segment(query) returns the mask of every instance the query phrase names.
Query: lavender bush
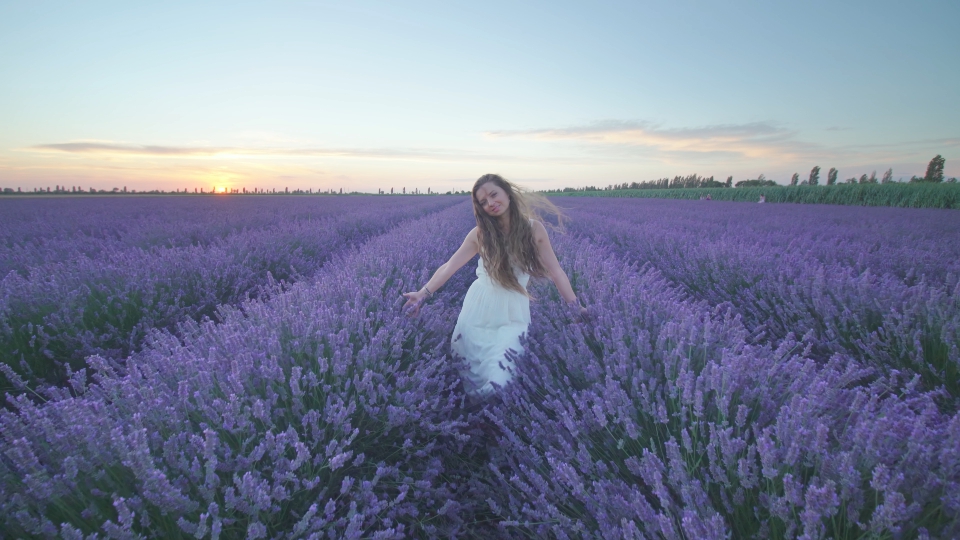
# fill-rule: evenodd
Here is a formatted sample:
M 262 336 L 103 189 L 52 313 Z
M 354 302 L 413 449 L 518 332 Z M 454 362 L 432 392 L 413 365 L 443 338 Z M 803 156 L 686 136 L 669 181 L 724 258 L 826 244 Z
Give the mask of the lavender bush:
M 346 219 L 352 216 L 399 212 L 430 212 L 444 208 L 462 199 L 447 197 L 411 198 L 400 201 L 356 196 L 321 197 L 283 196 L 259 197 L 124 197 L 121 201 L 111 197 L 85 197 L 78 198 L 0 198 L 0 276 L 16 271 L 26 278 L 31 268 L 47 263 L 61 263 L 83 255 L 95 260 L 107 252 L 121 251 L 128 248 L 207 247 L 248 231 L 290 228 L 290 221 L 321 226 L 329 224 L 346 235 L 354 228 L 366 228 L 368 235 L 383 232 L 382 223 Z
M 405 205 L 382 199 L 343 197 L 335 207 L 326 199 L 312 199 L 313 207 L 300 200 L 290 205 L 288 217 L 278 215 L 285 208 L 271 200 L 244 220 L 250 201 L 205 201 L 217 209 L 210 215 L 190 218 L 201 210 L 195 198 L 182 201 L 160 200 L 160 206 L 128 223 L 122 213 L 114 223 L 100 215 L 99 239 L 88 218 L 82 218 L 81 206 L 68 206 L 63 216 L 44 226 L 58 243 L 43 255 L 24 256 L 17 260 L 47 261 L 52 253 L 65 259 L 11 271 L 0 282 L 0 361 L 31 382 L 65 383 L 65 365 L 79 370 L 85 357 L 95 354 L 117 361 L 135 351 L 151 328 L 174 329 L 178 321 L 215 316 L 217 305 L 235 304 L 274 281 L 292 281 L 314 274 L 333 254 L 385 231 L 403 221 L 462 201 L 453 197 L 422 198 Z M 17 253 L 45 253 L 46 238 L 26 236 L 27 240 L 14 246 Z M 90 204 L 93 216 L 104 201 L 68 201 Z M 63 243 L 76 242 L 77 252 L 61 249 Z M 183 204 L 167 217 L 165 213 L 172 202 Z M 9 390 L 4 377 L 0 375 L 0 389 Z M 136 207 L 145 201 L 134 201 L 133 207 L 144 213 L 149 210 Z M 195 245 L 182 245 L 189 239 L 197 239 Z
M 464 206 L 404 225 L 327 265 L 318 275 L 264 301 L 246 301 L 240 308 L 221 307 L 219 324 L 185 321 L 179 336 L 154 332 L 144 351 L 127 359 L 125 374 L 116 373 L 102 357 L 90 357 L 95 382 L 88 387 L 80 372 L 71 380 L 73 393 L 48 389 L 49 401 L 41 406 L 23 396 L 12 401 L 18 410 L 0 412 L 4 452 L 0 468 L 0 509 L 9 530 L 24 535 L 78 537 L 96 532 L 107 536 L 302 537 L 316 533 L 331 538 L 402 538 L 413 534 L 450 535 L 464 528 L 457 511 L 460 486 L 443 479 L 443 456 L 461 451 L 467 439 L 454 413 L 462 397 L 456 390 L 457 380 L 445 353 L 449 330 L 458 310 L 457 283 L 429 307 L 430 316 L 411 320 L 400 312 L 400 293 L 415 287 L 454 250 L 470 226 L 468 209 Z
M 324 264 L 286 288 L 270 287 L 257 297 L 221 302 L 215 294 L 206 301 L 220 305 L 212 318 L 180 317 L 173 326 L 142 324 L 143 344 L 118 358 L 96 353 L 61 387 L 41 387 L 42 399 L 8 394 L 8 410 L 0 411 L 0 522 L 11 537 L 380 538 L 420 537 L 695 538 L 957 538 L 960 532 L 960 417 L 956 407 L 957 307 L 956 216 L 935 211 L 892 214 L 885 209 L 784 207 L 728 203 L 564 200 L 572 221 L 568 235 L 553 235 L 557 255 L 591 314 L 586 321 L 564 309 L 551 284 L 534 283 L 533 321 L 524 353 L 517 356 L 517 379 L 483 410 L 466 410 L 448 340 L 472 273 L 472 263 L 437 293 L 418 318 L 404 317 L 400 292 L 416 289 L 455 249 L 472 224 L 468 202 L 416 220 L 403 217 L 363 236 L 366 241 L 329 254 Z M 272 234 L 285 232 L 290 243 L 313 230 L 278 221 L 255 231 L 235 231 L 201 245 L 137 246 L 150 230 L 119 235 L 107 250 L 75 252 L 90 283 L 108 274 L 107 253 L 158 258 L 163 253 L 204 255 L 236 245 L 234 254 L 268 253 Z M 257 256 L 236 256 L 208 276 L 244 273 L 227 265 L 262 269 Z M 209 280 L 198 279 L 191 294 L 209 295 Z M 16 272 L 6 278 L 30 284 L 33 274 Z M 146 268 L 177 266 L 181 258 L 171 257 Z M 149 306 L 140 312 L 158 321 L 162 311 Z
M 955 411 L 960 405 L 960 217 L 951 211 L 884 208 L 853 208 L 689 201 L 663 202 L 611 201 L 601 213 L 598 200 L 587 200 L 570 208 L 575 231 L 606 245 L 631 261 L 654 266 L 691 296 L 715 305 L 731 304 L 757 339 L 781 340 L 790 334 L 808 334 L 814 357 L 826 361 L 834 353 L 850 354 L 882 370 L 907 370 L 920 374 L 923 388 L 944 390 L 943 405 Z
M 689 301 L 655 269 L 636 269 L 609 252 L 578 240 L 557 242 L 564 264 L 593 308 L 593 322 L 573 324 L 555 302 L 537 303 L 528 354 L 518 359 L 519 382 L 503 390 L 503 403 L 485 412 L 503 433 L 486 471 L 476 479 L 475 490 L 500 517 L 503 535 L 572 538 L 819 538 L 904 537 L 933 534 L 949 539 L 960 533 L 956 520 L 960 507 L 960 416 L 940 413 L 932 393 L 918 390 L 917 379 L 905 380 L 903 374 L 879 375 L 852 357 L 836 354 L 825 363 L 810 359 L 811 340 L 787 335 L 777 346 L 751 344 L 750 333 L 730 307 Z

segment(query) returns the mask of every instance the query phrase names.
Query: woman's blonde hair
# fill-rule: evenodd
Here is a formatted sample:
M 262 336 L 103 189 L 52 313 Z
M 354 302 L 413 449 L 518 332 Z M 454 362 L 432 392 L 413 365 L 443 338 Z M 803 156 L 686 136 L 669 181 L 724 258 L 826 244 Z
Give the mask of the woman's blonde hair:
M 520 284 L 513 270 L 513 266 L 534 277 L 547 277 L 547 271 L 538 257 L 530 218 L 541 219 L 540 210 L 557 218 L 557 229 L 562 228 L 563 215 L 557 207 L 543 196 L 525 191 L 497 174 L 485 174 L 476 181 L 472 190 L 473 207 L 478 229 L 479 250 L 488 274 L 492 279 L 506 289 L 516 291 L 528 296 L 527 292 Z M 492 183 L 499 187 L 509 198 L 509 230 L 506 234 L 501 230 L 498 220 L 489 214 L 481 207 L 476 195 L 479 188 L 486 183 Z

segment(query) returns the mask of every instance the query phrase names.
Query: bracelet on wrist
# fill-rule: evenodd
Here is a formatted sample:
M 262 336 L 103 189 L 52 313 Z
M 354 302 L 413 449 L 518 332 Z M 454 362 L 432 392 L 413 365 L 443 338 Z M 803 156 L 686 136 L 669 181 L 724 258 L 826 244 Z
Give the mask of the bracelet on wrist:
M 422 290 L 424 290 L 426 293 L 428 297 L 432 297 L 434 295 L 433 291 L 432 293 L 427 286 L 424 286 Z

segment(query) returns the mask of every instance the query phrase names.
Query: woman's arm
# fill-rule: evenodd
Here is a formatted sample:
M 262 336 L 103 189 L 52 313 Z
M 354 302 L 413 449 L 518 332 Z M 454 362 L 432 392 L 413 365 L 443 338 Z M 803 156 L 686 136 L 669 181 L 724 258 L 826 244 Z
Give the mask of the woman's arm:
M 476 227 L 467 234 L 462 244 L 446 263 L 440 266 L 429 281 L 419 291 L 404 293 L 403 297 L 407 299 L 403 307 L 415 306 L 412 315 L 416 315 L 419 311 L 420 304 L 424 298 L 433 294 L 441 287 L 463 266 L 479 252 L 479 246 Z
M 540 221 L 534 219 L 533 230 L 535 243 L 541 263 L 547 271 L 562 298 L 569 304 L 575 305 L 579 305 L 577 297 L 573 290 L 568 278 L 564 271 L 560 265 L 550 242 L 546 229 Z

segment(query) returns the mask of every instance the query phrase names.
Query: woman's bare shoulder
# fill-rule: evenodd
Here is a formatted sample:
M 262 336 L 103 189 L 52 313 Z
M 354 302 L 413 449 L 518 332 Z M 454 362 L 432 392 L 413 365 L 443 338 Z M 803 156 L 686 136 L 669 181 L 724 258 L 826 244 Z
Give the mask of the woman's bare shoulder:
M 547 232 L 545 227 L 541 221 L 533 218 L 531 218 L 531 222 L 534 238 L 538 240 L 542 239 L 547 237 Z

